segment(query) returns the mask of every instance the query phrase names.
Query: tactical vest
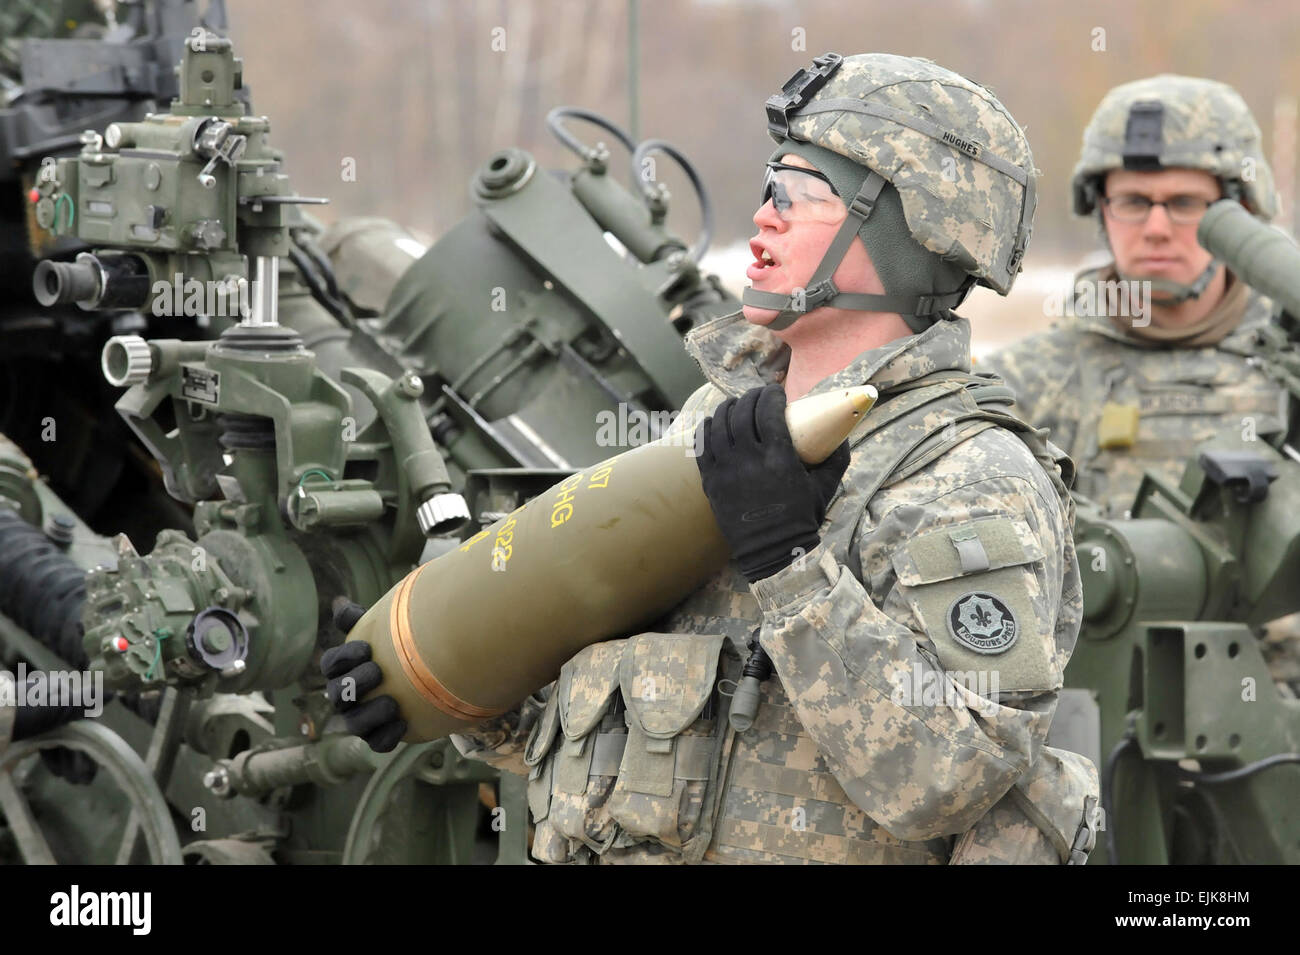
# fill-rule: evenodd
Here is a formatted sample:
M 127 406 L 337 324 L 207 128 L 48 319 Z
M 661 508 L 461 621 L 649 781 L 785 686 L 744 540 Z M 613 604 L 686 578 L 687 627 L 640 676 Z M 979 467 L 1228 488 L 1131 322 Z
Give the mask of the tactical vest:
M 589 646 L 566 663 L 525 750 L 530 808 L 536 827 L 532 854 L 543 861 L 813 863 L 1061 862 L 1080 859 L 1084 798 L 1096 790 L 1096 772 L 1085 759 L 1046 747 L 1010 793 L 967 833 L 921 841 L 904 841 L 889 834 L 849 799 L 795 713 L 777 674 L 762 684 L 761 703 L 752 728 L 737 734 L 726 719 L 730 692 L 739 676 L 746 645 L 763 617 L 744 577 L 729 566 L 669 614 L 661 631 Z M 869 502 L 879 489 L 904 479 L 977 433 L 1003 426 L 1022 438 L 1051 477 L 1072 521 L 1072 504 L 1056 465 L 1061 464 L 1038 432 L 998 408 L 1010 400 L 1010 391 L 983 378 L 945 370 L 888 391 L 851 437 L 853 467 L 873 469 L 871 480 L 839 489 L 821 530 L 834 558 L 862 579 L 856 540 Z M 927 426 L 919 440 L 907 425 L 924 420 Z
M 1109 514 L 1121 515 L 1131 507 L 1143 474 L 1149 470 L 1176 486 L 1200 442 L 1224 433 L 1239 432 L 1243 441 L 1266 440 L 1286 429 L 1286 398 L 1282 390 L 1261 371 L 1248 365 L 1249 348 L 1229 338 L 1214 348 L 1184 349 L 1142 349 L 1117 342 L 1082 361 L 1078 407 L 1083 411 L 1069 452 L 1078 470 L 1077 492 L 1101 504 Z

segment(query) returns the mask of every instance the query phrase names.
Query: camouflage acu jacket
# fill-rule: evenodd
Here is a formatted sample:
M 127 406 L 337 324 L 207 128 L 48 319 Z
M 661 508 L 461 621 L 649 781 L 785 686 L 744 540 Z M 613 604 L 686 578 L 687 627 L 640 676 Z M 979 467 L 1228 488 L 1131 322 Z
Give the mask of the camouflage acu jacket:
M 568 662 L 548 695 L 456 742 L 462 751 L 528 776 L 535 856 L 543 860 L 918 863 L 1010 861 L 1058 862 L 1069 855 L 1088 796 L 1096 797 L 1096 771 L 1086 760 L 1046 747 L 1045 738 L 1082 616 L 1080 581 L 1071 536 L 1072 511 L 1057 469 L 1046 469 L 1018 436 L 981 415 L 969 392 L 969 324 L 957 318 L 865 353 L 811 393 L 869 381 L 883 398 L 851 438 L 852 460 L 822 528 L 822 543 L 792 566 L 751 586 L 730 567 L 686 600 L 649 632 L 588 647 Z M 690 334 L 687 345 L 709 379 L 684 408 L 683 421 L 775 376 L 778 341 L 733 313 Z M 728 726 L 724 711 L 744 646 L 755 630 L 774 664 L 753 728 L 738 734 Z
M 1283 389 L 1248 361 L 1255 330 L 1268 321 L 1273 307 L 1268 299 L 1250 291 L 1240 324 L 1217 347 L 1166 348 L 1126 336 L 1106 316 L 1068 319 L 1049 332 L 1029 338 L 982 360 L 981 369 L 994 371 L 1016 391 L 1018 410 L 1032 425 L 1049 430 L 1053 441 L 1068 452 L 1077 468 L 1076 490 L 1116 517 L 1130 509 L 1145 470 L 1177 484 L 1197 444 L 1224 431 L 1239 432 L 1244 440 L 1263 439 L 1286 429 L 1287 400 Z M 1100 270 L 1080 275 L 1083 280 L 1098 275 Z

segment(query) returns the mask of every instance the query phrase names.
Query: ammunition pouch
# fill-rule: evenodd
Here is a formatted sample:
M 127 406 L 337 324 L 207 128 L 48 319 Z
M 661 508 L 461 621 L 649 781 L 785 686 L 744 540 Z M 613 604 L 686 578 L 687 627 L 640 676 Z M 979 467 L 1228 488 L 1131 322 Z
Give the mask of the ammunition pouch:
M 532 730 L 523 756 L 529 771 L 527 790 L 529 807 L 535 823 L 534 855 L 545 862 L 569 862 L 580 845 L 600 855 L 611 845 L 618 831 L 605 809 L 616 776 L 627 729 L 622 724 L 617 672 L 623 641 L 610 641 L 586 647 L 564 665 L 543 714 Z
M 716 687 L 724 637 L 717 635 L 642 633 L 626 639 L 603 642 L 584 649 L 565 664 L 544 713 L 531 732 L 524 757 L 529 769 L 528 802 L 536 826 L 532 855 L 545 862 L 587 861 L 610 850 L 651 842 L 686 861 L 699 861 L 711 837 L 710 811 L 721 761 L 726 719 L 719 716 Z

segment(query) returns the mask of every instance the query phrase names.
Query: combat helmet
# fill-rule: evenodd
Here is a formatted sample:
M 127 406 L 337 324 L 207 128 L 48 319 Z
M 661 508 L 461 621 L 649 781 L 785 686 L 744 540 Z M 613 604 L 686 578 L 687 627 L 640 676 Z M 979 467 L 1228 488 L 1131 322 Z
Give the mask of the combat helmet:
M 1267 222 L 1278 212 L 1278 200 L 1270 167 L 1263 153 L 1261 131 L 1244 99 L 1229 85 L 1208 79 L 1170 74 L 1163 74 L 1114 87 L 1102 100 L 1084 132 L 1081 154 L 1071 177 L 1072 207 L 1076 215 L 1089 215 L 1097 209 L 1106 173 L 1112 170 L 1156 171 L 1173 168 L 1202 170 L 1215 176 L 1221 183 L 1225 197 L 1238 200 L 1256 216 Z M 1200 296 L 1221 264 L 1214 259 L 1191 285 L 1156 279 L 1152 284 L 1167 296 L 1161 303 L 1175 304 Z
M 1036 202 L 1032 152 L 1021 128 L 990 90 L 928 60 L 887 54 L 841 55 L 829 52 L 795 74 L 766 104 L 769 133 L 778 145 L 808 143 L 865 167 L 866 175 L 855 195 L 844 195 L 849 213 L 817 268 L 802 299 L 746 288 L 742 299 L 746 304 L 780 311 L 768 328 L 785 328 L 804 313 L 826 303 L 849 309 L 897 312 L 918 332 L 939 314 L 960 304 L 974 284 L 986 285 L 1004 296 L 1011 289 L 1029 242 Z M 958 277 L 958 288 L 929 294 L 852 294 L 839 291 L 830 279 L 854 239 L 871 215 L 887 183 L 897 191 L 907 234 Z
M 1238 199 L 1254 214 L 1267 222 L 1278 212 L 1278 203 L 1270 168 L 1263 154 L 1261 132 L 1247 104 L 1231 86 L 1211 79 L 1165 74 L 1116 86 L 1103 98 L 1085 130 L 1081 153 L 1072 175 L 1072 210 L 1079 216 L 1094 212 L 1106 172 L 1117 169 L 1146 170 L 1185 168 L 1208 171 L 1222 182 L 1226 197 Z

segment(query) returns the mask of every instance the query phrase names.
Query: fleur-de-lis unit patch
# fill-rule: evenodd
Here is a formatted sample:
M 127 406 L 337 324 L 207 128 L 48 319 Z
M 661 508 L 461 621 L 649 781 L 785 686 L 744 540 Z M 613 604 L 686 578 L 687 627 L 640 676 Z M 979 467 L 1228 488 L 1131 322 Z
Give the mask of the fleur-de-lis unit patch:
M 947 622 L 950 633 L 958 643 L 978 653 L 994 654 L 1003 652 L 1015 642 L 1018 634 L 1017 621 L 1008 604 L 992 594 L 981 592 L 969 592 L 957 598 L 950 607 L 947 616 Z

